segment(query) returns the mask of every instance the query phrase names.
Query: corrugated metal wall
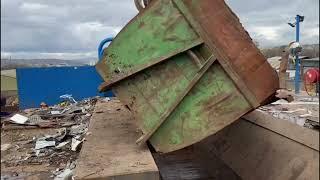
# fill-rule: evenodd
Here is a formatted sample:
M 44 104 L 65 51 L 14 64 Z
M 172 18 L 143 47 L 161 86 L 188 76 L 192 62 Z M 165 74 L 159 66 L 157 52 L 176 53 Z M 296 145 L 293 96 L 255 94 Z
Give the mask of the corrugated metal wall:
M 76 100 L 80 100 L 84 98 L 96 96 L 113 96 L 112 92 L 108 92 L 104 94 L 99 93 L 97 89 L 98 87 L 103 81 L 96 71 L 94 66 L 81 66 L 79 67 L 60 67 L 38 68 L 23 68 L 17 69 L 18 94 L 19 96 L 19 108 L 23 109 L 35 107 L 39 107 L 40 103 L 43 102 L 47 103 L 48 105 L 52 105 L 57 104 L 60 100 L 59 96 L 66 94 L 72 94 Z

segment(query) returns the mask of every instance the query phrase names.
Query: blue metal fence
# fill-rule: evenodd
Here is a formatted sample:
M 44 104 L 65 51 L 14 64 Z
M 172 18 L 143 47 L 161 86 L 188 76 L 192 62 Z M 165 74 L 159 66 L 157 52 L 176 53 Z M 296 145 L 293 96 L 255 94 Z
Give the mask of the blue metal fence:
M 59 67 L 37 68 L 23 68 L 17 69 L 17 82 L 18 86 L 19 106 L 20 109 L 24 109 L 28 108 L 39 107 L 40 103 L 44 102 L 49 105 L 53 105 L 61 101 L 60 96 L 66 94 L 72 94 L 75 100 L 82 100 L 80 99 L 96 96 L 113 96 L 112 92 L 102 93 L 104 94 L 99 93 L 97 89 L 98 87 L 103 81 L 96 71 L 94 66 L 81 66 L 77 67 Z

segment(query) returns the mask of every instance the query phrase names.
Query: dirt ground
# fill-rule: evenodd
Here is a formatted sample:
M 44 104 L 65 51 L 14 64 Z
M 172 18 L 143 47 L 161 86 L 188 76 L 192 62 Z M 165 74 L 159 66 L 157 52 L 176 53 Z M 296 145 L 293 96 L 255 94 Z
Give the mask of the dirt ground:
M 57 129 L 51 128 L 46 129 L 31 129 L 9 130 L 5 131 L 1 129 L 1 144 L 10 144 L 10 147 L 6 150 L 1 150 L 1 176 L 4 180 L 7 177 L 11 177 L 10 180 L 14 177 L 18 178 L 35 179 L 48 179 L 48 177 L 54 178 L 53 172 L 59 169 L 60 170 L 65 168 L 68 162 L 73 162 L 78 156 L 79 152 L 69 151 L 64 150 L 56 151 L 52 151 L 48 153 L 41 157 L 33 156 L 34 140 L 48 134 L 52 134 L 56 132 L 58 128 Z
M 88 134 L 87 129 L 96 101 L 105 99 L 90 98 L 81 101 L 75 104 L 63 105 L 57 105 L 43 109 L 42 108 L 28 109 L 23 111 L 15 112 L 29 118 L 27 122 L 23 124 L 17 124 L 10 121 L 10 116 L 1 118 L 1 180 L 8 179 L 53 179 L 67 169 L 75 169 L 76 158 L 77 159 L 86 135 Z M 40 143 L 54 142 L 54 144 L 46 147 L 37 147 Z M 52 114 L 53 111 L 59 111 L 59 114 Z

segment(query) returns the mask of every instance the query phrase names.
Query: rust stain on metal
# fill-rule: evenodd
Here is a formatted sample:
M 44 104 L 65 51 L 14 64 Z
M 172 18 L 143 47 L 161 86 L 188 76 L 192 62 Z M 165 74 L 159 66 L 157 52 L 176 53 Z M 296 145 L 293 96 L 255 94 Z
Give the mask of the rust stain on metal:
M 247 33 L 242 26 L 237 17 L 230 9 L 223 0 L 214 0 L 216 1 L 206 0 L 197 1 L 189 0 L 183 0 L 183 1 L 189 9 L 193 16 L 207 35 L 211 39 L 209 45 L 214 45 L 220 52 L 216 54 L 222 55 L 224 58 L 217 58 L 221 61 L 228 62 L 232 70 L 235 71 L 254 95 L 259 103 L 267 97 L 271 95 L 278 87 L 278 78 L 276 73 L 269 64 L 268 66 L 264 57 L 251 40 L 250 36 Z M 208 39 L 204 39 L 206 43 Z M 254 59 L 254 61 L 250 60 Z
M 97 69 L 106 82 L 100 86 L 101 91 L 111 87 L 120 100 L 133 112 L 143 136 L 136 142 L 141 144 L 148 140 L 154 146 L 157 151 L 168 152 L 185 147 L 201 140 L 217 132 L 236 120 L 249 111 L 261 105 L 278 89 L 278 76 L 252 42 L 250 37 L 244 29 L 236 16 L 228 7 L 223 0 L 159 0 L 153 2 L 151 6 L 144 10 L 121 31 L 106 51 L 106 59 L 97 65 Z

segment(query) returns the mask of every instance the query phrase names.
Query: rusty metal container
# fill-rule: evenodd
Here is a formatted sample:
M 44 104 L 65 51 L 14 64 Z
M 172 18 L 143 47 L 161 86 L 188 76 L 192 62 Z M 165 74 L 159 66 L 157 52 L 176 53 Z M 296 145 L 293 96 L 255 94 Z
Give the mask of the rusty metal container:
M 265 103 L 275 92 L 278 88 L 279 83 L 277 74 L 272 68 L 254 44 L 248 34 L 244 29 L 236 16 L 222 0 L 154 0 L 123 28 L 104 52 L 103 59 L 97 63 L 96 68 L 105 81 L 100 87 L 101 92 L 111 88 L 116 95 L 131 111 L 134 115 L 138 126 L 143 135 L 136 142 L 142 144 L 148 140 L 158 152 L 167 152 L 177 150 L 197 142 L 217 132 L 238 119 L 243 115 Z

